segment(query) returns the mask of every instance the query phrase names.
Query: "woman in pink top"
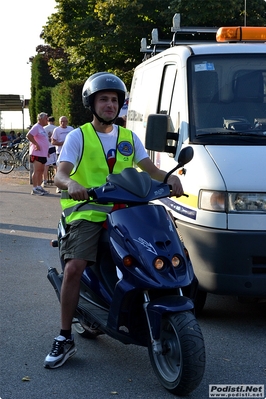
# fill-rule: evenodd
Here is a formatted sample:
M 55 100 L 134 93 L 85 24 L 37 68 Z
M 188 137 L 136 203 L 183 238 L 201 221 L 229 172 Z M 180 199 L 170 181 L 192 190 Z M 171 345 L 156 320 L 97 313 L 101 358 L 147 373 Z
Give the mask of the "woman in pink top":
M 41 112 L 43 113 L 38 114 L 37 122 L 30 130 L 27 134 L 27 137 L 30 142 L 30 161 L 33 165 L 33 171 L 32 178 L 33 188 L 31 194 L 36 195 L 44 195 L 50 193 L 44 189 L 41 185 L 45 164 L 47 161 L 49 147 L 49 143 L 47 135 L 43 127 L 47 125 L 48 118 L 48 114 Z

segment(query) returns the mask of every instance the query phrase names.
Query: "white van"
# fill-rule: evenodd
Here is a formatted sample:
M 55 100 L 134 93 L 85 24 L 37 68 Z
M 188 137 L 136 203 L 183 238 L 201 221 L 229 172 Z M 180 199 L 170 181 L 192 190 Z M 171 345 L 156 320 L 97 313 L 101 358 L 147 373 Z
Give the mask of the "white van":
M 173 27 L 174 37 L 169 48 L 155 54 L 155 50 L 166 44 L 153 34 L 152 47 L 142 47 L 146 59 L 135 69 L 130 92 L 127 119 L 127 127 L 139 135 L 157 166 L 166 171 L 174 167 L 181 148 L 191 146 L 194 151 L 194 158 L 185 168 L 180 178 L 185 192 L 190 197 L 170 198 L 162 202 L 172 212 L 190 255 L 202 292 L 233 295 L 244 297 L 266 298 L 266 28 L 234 27 L 218 29 L 216 42 L 213 29 L 207 30 L 205 35 L 204 29 L 185 28 Z M 214 35 L 214 39 L 205 42 L 206 35 Z M 179 38 L 179 34 L 187 36 L 185 43 Z

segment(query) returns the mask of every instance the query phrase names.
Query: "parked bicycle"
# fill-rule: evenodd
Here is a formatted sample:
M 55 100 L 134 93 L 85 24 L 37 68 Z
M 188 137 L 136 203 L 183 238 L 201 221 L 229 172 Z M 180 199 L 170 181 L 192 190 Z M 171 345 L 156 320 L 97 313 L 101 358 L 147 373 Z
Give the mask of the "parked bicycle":
M 30 171 L 29 152 L 29 143 L 27 139 L 23 139 L 20 143 L 13 145 L 9 145 L 8 147 L 0 149 L 0 173 L 7 174 L 11 172 L 15 168 L 23 166 L 26 170 Z

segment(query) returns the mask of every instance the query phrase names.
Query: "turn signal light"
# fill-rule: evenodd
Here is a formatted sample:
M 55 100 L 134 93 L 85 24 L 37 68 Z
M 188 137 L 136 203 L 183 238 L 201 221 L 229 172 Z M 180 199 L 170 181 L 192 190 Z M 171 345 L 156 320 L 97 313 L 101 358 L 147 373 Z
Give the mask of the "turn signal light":
M 133 265 L 133 258 L 130 256 L 126 256 L 123 258 L 123 262 L 124 266 L 129 267 Z
M 266 42 L 266 27 L 243 27 L 239 26 L 241 27 L 222 27 L 218 29 L 216 36 L 216 41 L 219 42 L 242 41 L 259 41 Z

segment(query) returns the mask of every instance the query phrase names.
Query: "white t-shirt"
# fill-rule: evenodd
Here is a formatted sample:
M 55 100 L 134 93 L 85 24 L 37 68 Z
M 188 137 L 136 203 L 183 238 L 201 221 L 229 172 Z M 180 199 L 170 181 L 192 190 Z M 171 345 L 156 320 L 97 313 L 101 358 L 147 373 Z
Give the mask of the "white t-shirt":
M 61 126 L 55 128 L 52 135 L 52 139 L 54 139 L 59 142 L 64 142 L 69 132 L 73 130 L 73 127 L 71 126 L 67 126 L 66 128 L 62 128 Z M 63 146 L 56 146 L 56 153 L 59 154 L 60 154 L 62 147 Z
M 65 142 L 59 157 L 58 162 L 65 161 L 72 163 L 75 168 L 78 164 L 82 154 L 82 143 L 83 143 L 81 130 L 78 128 L 69 133 L 66 138 Z M 97 132 L 98 136 L 102 143 L 105 153 L 107 160 L 111 157 L 115 157 L 116 151 L 116 147 L 118 132 L 118 126 L 113 124 L 113 130 L 109 133 L 103 133 Z M 149 157 L 142 143 L 133 131 L 133 138 L 135 150 L 134 159 L 134 163 L 137 164 L 143 159 Z
M 57 126 L 52 124 L 49 124 L 45 126 L 44 129 L 46 132 L 48 136 L 52 135 L 53 132 L 56 127 L 57 129 Z
M 52 124 L 49 124 L 45 126 L 44 129 L 46 131 L 49 142 L 49 147 L 49 151 L 46 164 L 48 166 L 56 164 L 57 159 L 56 152 L 56 148 L 55 146 L 51 144 L 51 137 L 54 130 L 57 126 Z M 50 150 L 52 148 L 54 148 L 54 152 L 51 153 Z

